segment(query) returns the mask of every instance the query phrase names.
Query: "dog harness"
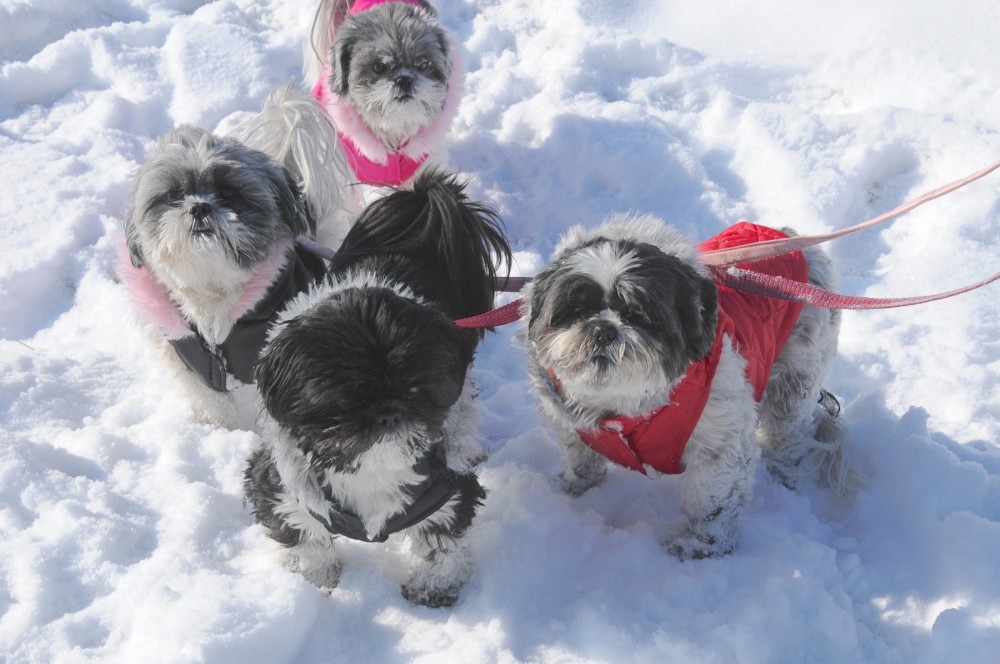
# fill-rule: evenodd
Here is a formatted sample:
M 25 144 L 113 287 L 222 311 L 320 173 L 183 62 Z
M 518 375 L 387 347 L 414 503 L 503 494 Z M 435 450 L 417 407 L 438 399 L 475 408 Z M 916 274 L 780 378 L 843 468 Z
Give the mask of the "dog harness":
M 296 244 L 293 251 L 287 251 L 287 261 L 273 279 L 259 286 L 263 296 L 250 303 L 233 325 L 226 339 L 219 345 L 211 345 L 181 314 L 167 292 L 146 267 L 136 269 L 125 256 L 120 262 L 121 277 L 141 314 L 149 321 L 157 325 L 180 359 L 209 387 L 220 392 L 228 391 L 227 376 L 232 375 L 244 384 L 254 383 L 253 373 L 261 350 L 265 344 L 268 330 L 285 304 L 325 276 L 326 264 L 319 256 Z M 256 292 L 253 283 L 244 290 Z
M 597 428 L 577 431 L 585 444 L 615 463 L 646 474 L 646 465 L 663 474 L 677 474 L 683 472 L 682 454 L 705 406 L 722 351 L 723 334 L 732 339 L 736 349 L 747 361 L 746 378 L 753 387 L 755 400 L 759 402 L 764 395 L 771 368 L 792 331 L 801 311 L 802 304 L 738 291 L 718 284 L 718 320 L 715 340 L 709 353 L 689 366 L 682 380 L 671 391 L 667 404 L 648 413 L 632 417 L 618 416 L 602 419 Z M 788 237 L 780 231 L 742 221 L 698 245 L 700 251 L 730 248 L 755 242 Z M 800 251 L 741 266 L 761 273 L 780 276 L 800 282 L 807 282 L 808 271 L 804 255 Z M 549 375 L 555 391 L 561 394 L 561 386 L 551 369 Z
M 449 34 L 448 38 L 452 67 L 447 83 L 447 93 L 443 109 L 428 125 L 422 128 L 404 144 L 396 149 L 388 148 L 372 133 L 356 109 L 330 89 L 331 67 L 327 66 L 311 90 L 313 96 L 331 119 L 340 142 L 342 152 L 359 182 L 374 185 L 397 186 L 411 178 L 426 161 L 432 149 L 442 143 L 457 112 L 464 85 L 464 60 L 454 46 Z M 352 4 L 348 13 L 354 15 L 389 2 L 401 2 L 419 7 L 420 3 L 415 0 L 360 0 Z
M 333 505 L 326 515 L 320 515 L 310 510 L 310 514 L 324 525 L 331 534 L 345 537 L 362 542 L 385 542 L 389 536 L 420 523 L 443 507 L 458 490 L 457 473 L 446 465 L 444 446 L 439 441 L 423 455 L 414 466 L 415 472 L 426 477 L 419 483 L 408 487 L 412 499 L 403 511 L 390 517 L 376 536 L 369 537 L 362 519 L 348 510 L 332 497 L 328 487 L 324 487 L 325 498 Z

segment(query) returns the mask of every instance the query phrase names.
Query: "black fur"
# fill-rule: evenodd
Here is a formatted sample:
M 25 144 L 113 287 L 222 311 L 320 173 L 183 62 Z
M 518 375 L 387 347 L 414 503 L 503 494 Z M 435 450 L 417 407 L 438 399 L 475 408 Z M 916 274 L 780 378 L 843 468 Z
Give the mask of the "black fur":
M 300 531 L 288 526 L 281 517 L 275 513 L 274 508 L 279 501 L 279 496 L 282 491 L 281 481 L 269 452 L 263 449 L 258 449 L 251 456 L 244 474 L 243 486 L 246 499 L 252 503 L 254 516 L 257 522 L 265 526 L 274 540 L 286 547 L 292 547 L 301 541 Z
M 348 470 L 355 459 L 381 437 L 376 420 L 386 413 L 397 413 L 403 420 L 438 429 L 459 396 L 482 331 L 458 329 L 451 321 L 490 309 L 498 261 L 510 265 L 511 253 L 496 214 L 487 206 L 469 201 L 455 176 L 430 171 L 415 180 L 412 191 L 399 190 L 371 204 L 353 226 L 331 264 L 331 272 L 339 278 L 366 271 L 405 285 L 429 303 L 423 306 L 386 288 L 346 288 L 335 291 L 323 302 L 291 320 L 263 351 L 255 376 L 265 408 L 276 421 L 290 431 L 317 466 Z
M 460 396 L 482 332 L 459 329 L 452 319 L 486 311 L 492 305 L 494 280 L 500 263 L 511 263 L 511 252 L 496 214 L 489 207 L 467 200 L 464 188 L 453 175 L 430 171 L 415 179 L 412 190 L 399 190 L 371 204 L 352 227 L 331 265 L 332 281 L 320 291 L 324 294 L 282 325 L 265 348 L 254 374 L 264 409 L 284 434 L 275 444 L 294 442 L 322 486 L 325 472 L 357 473 L 362 454 L 374 445 L 395 439 L 412 447 L 414 460 L 442 445 L 446 421 Z M 275 540 L 289 547 L 299 543 L 299 535 L 274 512 L 275 503 L 287 499 L 268 451 L 255 454 L 246 472 L 244 490 L 257 518 Z M 437 546 L 430 555 L 447 555 L 446 540 L 456 541 L 469 527 L 486 494 L 475 475 L 464 470 L 455 475 L 454 517 L 436 525 L 426 523 L 420 537 Z M 415 591 L 415 601 L 436 605 L 439 600 Z
M 399 190 L 369 205 L 351 229 L 331 263 L 331 272 L 341 276 L 350 271 L 371 270 L 405 284 L 452 319 L 462 318 L 484 312 L 492 307 L 498 264 L 511 265 L 511 251 L 497 213 L 487 205 L 469 200 L 455 175 L 426 170 L 413 182 L 413 191 Z M 481 337 L 483 332 L 471 332 Z
M 349 472 L 358 456 L 380 439 L 378 417 L 395 412 L 406 422 L 417 422 L 438 431 L 461 392 L 477 341 L 437 310 L 414 303 L 385 288 L 351 288 L 336 292 L 332 297 L 288 323 L 283 331 L 268 345 L 257 367 L 256 378 L 265 407 L 271 416 L 295 438 L 304 452 L 313 454 L 311 461 L 316 469 L 331 467 L 340 472 Z

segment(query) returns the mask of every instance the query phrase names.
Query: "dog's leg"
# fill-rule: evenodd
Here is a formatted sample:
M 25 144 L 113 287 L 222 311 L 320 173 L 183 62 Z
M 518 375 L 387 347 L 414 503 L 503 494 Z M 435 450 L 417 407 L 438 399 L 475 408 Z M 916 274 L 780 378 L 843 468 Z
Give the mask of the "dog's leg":
M 684 464 L 682 508 L 688 522 L 683 534 L 667 543 L 667 551 L 682 560 L 714 557 L 729 554 L 739 542 L 738 519 L 740 509 L 748 500 L 752 490 L 753 475 L 760 453 L 753 436 L 756 414 L 752 388 L 745 378 L 746 360 L 727 342 L 722 349 L 722 354 L 705 408 L 687 444 L 682 460 Z
M 564 467 L 555 480 L 557 487 L 570 495 L 579 496 L 602 481 L 606 472 L 607 462 L 606 458 L 596 452 L 580 440 L 579 436 L 573 431 L 558 431 L 557 436 L 564 455 Z
M 748 430 L 721 442 L 713 451 L 706 449 L 701 459 L 689 459 L 683 476 L 684 488 L 682 508 L 688 522 L 684 533 L 666 544 L 668 552 L 682 560 L 723 556 L 733 551 L 739 542 L 738 519 L 740 510 L 749 498 L 752 488 L 753 473 L 759 453 L 753 443 L 752 436 Z
M 485 492 L 475 475 L 459 475 L 459 489 L 453 498 L 439 511 L 410 530 L 412 561 L 408 580 L 402 587 L 402 594 L 410 602 L 433 608 L 452 606 L 457 601 L 461 589 L 470 577 L 472 568 L 463 538 L 485 496 Z
M 463 391 L 455 405 L 450 411 L 444 427 L 445 433 L 447 465 L 458 473 L 470 473 L 472 469 L 486 461 L 489 456 L 488 450 L 480 443 L 478 433 L 478 416 L 476 398 L 480 392 L 470 376 L 463 387 Z
M 824 396 L 822 385 L 835 358 L 840 318 L 840 312 L 806 306 L 772 370 L 764 400 L 761 405 L 757 438 L 769 471 L 786 486 L 795 489 L 805 478 L 811 478 L 832 489 L 843 498 L 849 499 L 859 488 L 859 480 L 843 451 L 843 433 L 838 416 L 839 408 L 831 395 Z
M 284 566 L 291 571 L 299 573 L 309 582 L 327 594 L 338 586 L 342 566 L 337 557 L 333 539 L 325 536 L 322 541 L 310 540 L 285 550 Z
M 327 593 L 337 586 L 341 569 L 334 544 L 334 537 L 297 501 L 288 496 L 270 454 L 265 449 L 258 449 L 250 458 L 244 477 L 244 492 L 247 501 L 251 503 L 255 519 L 265 528 L 269 537 L 282 546 L 282 561 L 285 567 L 291 571 L 300 573 L 305 579 Z

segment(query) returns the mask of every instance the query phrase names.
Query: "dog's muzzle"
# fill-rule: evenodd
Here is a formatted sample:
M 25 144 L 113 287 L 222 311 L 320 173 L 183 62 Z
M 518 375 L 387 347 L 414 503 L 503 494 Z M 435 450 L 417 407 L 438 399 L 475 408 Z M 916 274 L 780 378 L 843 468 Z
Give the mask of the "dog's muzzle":
M 596 348 L 603 351 L 619 339 L 619 332 L 617 326 L 610 322 L 605 320 L 599 320 L 591 324 L 589 331 L 589 336 Z
M 200 201 L 192 204 L 188 210 L 188 213 L 194 221 L 191 228 L 192 235 L 208 235 L 214 233 L 214 229 L 210 221 L 210 216 L 213 209 L 210 203 L 204 201 Z

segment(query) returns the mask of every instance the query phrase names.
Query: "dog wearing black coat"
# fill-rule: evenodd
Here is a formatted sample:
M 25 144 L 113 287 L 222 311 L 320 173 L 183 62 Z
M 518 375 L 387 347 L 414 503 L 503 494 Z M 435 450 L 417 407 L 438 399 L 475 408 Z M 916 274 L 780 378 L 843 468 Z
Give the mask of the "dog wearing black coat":
M 446 606 L 454 603 L 471 570 L 462 540 L 486 494 L 473 470 L 484 454 L 476 439 L 474 392 L 468 373 L 483 332 L 457 328 L 453 321 L 491 308 L 494 280 L 500 264 L 510 265 L 511 251 L 493 210 L 469 200 L 454 176 L 430 170 L 417 178 L 412 191 L 399 190 L 369 205 L 352 228 L 331 264 L 331 279 L 289 304 L 272 330 L 255 374 L 261 400 L 263 447 L 252 456 L 245 477 L 245 492 L 257 519 L 288 552 L 288 565 L 322 588 L 335 588 L 340 571 L 335 542 L 341 537 L 377 543 L 400 531 L 410 537 L 413 563 L 402 593 L 412 602 L 428 606 Z

